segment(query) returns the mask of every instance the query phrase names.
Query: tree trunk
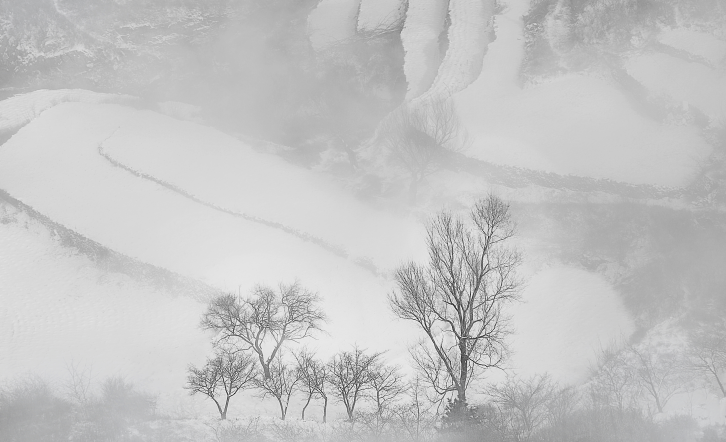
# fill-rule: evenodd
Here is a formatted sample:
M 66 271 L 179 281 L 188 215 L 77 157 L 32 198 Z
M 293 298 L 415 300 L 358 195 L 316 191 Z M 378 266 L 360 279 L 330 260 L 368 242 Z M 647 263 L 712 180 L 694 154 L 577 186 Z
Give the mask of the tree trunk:
M 460 365 L 459 382 L 457 388 L 457 393 L 461 406 L 466 406 L 466 387 L 468 379 L 468 358 L 466 352 L 466 340 L 461 338 L 459 343 L 460 359 Z
M 327 410 L 328 400 L 327 396 L 324 396 L 324 400 L 323 419 L 323 423 L 326 423 L 327 419 Z
M 312 395 L 311 393 L 308 397 L 306 402 L 302 410 L 301 417 L 301 418 L 304 422 L 305 418 L 305 415 L 306 409 L 311 401 Z
M 283 420 L 284 422 L 286 415 L 286 407 L 284 407 L 283 403 L 282 398 L 277 398 L 280 409 L 281 415 L 281 420 Z

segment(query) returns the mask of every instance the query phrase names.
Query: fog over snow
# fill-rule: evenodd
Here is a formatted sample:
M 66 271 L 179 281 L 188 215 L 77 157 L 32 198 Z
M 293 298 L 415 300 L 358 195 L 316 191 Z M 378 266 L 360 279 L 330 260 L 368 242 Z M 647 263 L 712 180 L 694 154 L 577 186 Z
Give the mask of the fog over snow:
M 717 232 L 724 214 L 724 126 L 726 119 L 726 36 L 702 29 L 662 26 L 646 50 L 623 51 L 617 69 L 570 68 L 565 60 L 545 74 L 523 74 L 533 65 L 532 30 L 524 25 L 535 5 L 528 0 L 324 0 L 286 7 L 285 12 L 309 9 L 260 38 L 259 71 L 230 55 L 229 64 L 208 62 L 200 55 L 170 65 L 179 70 L 168 84 L 152 79 L 157 66 L 127 68 L 133 81 L 148 74 L 147 88 L 101 87 L 92 61 L 71 65 L 90 82 L 77 88 L 57 80 L 0 83 L 0 278 L 0 383 L 32 372 L 61 385 L 73 363 L 92 367 L 95 379 L 120 374 L 157 396 L 160 411 L 192 410 L 199 416 L 215 416 L 213 407 L 183 390 L 189 364 L 200 364 L 211 354 L 213 334 L 199 328 L 199 319 L 215 293 L 249 294 L 256 285 L 298 282 L 318 295 L 328 320 L 323 331 L 308 343 L 324 360 L 355 345 L 379 353 L 413 373 L 409 350 L 424 336 L 412 322 L 394 317 L 388 297 L 397 289 L 395 270 L 408 261 L 427 263 L 426 225 L 440 209 L 466 217 L 474 200 L 495 193 L 509 201 L 519 233 L 512 241 L 523 254 L 521 299 L 506 307 L 512 332 L 508 339 L 511 356 L 502 367 L 522 377 L 546 373 L 563 386 L 589 383 L 598 351 L 614 343 L 663 341 L 672 345 L 684 315 L 700 286 L 712 296 L 720 287 L 719 277 L 685 269 L 678 297 L 666 288 L 649 298 L 636 287 L 670 281 L 657 265 L 688 246 L 656 243 L 688 230 L 675 222 L 664 228 L 656 208 L 675 218 L 692 213 L 695 232 Z M 390 151 L 378 124 L 397 111 L 441 99 L 451 100 L 466 136 L 466 146 L 424 178 L 411 199 L 412 175 Z M 249 116 L 247 98 L 231 87 L 225 102 L 225 84 L 204 83 L 197 91 L 215 104 L 168 91 L 194 83 L 196 76 L 240 77 L 244 88 L 264 90 L 270 97 L 259 106 L 277 111 L 281 130 L 265 137 L 245 133 L 255 122 L 228 123 Z M 188 12 L 164 26 L 202 30 L 219 25 L 207 15 Z M 709 422 L 722 420 L 715 397 L 700 386 L 695 398 Z M 247 25 L 230 20 L 229 28 L 207 37 L 222 60 L 235 26 Z M 161 281 L 129 269 L 108 268 L 109 255 L 164 275 Z M 554 40 L 569 38 L 550 15 L 547 50 L 566 59 Z M 503 372 L 490 370 L 470 397 L 483 400 L 484 385 L 504 380 Z M 260 409 L 248 393 L 235 415 L 252 415 Z M 606 244 L 609 237 L 636 237 L 629 243 Z M 164 60 L 154 45 L 138 52 Z M 631 207 L 643 208 L 645 215 L 625 219 Z M 590 216 L 611 204 L 610 218 Z M 284 63 L 302 57 L 300 73 Z M 726 246 L 726 237 L 713 237 L 704 242 Z M 73 21 L 75 3 L 61 1 Z M 684 395 L 668 411 L 685 406 Z M 333 415 L 343 417 L 338 403 Z

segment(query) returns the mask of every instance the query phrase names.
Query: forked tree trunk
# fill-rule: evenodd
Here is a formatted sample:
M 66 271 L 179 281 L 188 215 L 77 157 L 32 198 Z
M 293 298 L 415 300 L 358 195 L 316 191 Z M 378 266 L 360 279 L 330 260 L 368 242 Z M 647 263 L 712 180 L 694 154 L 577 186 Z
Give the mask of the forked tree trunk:
M 311 401 L 312 395 L 311 393 L 308 397 L 306 402 L 302 410 L 301 417 L 301 418 L 304 422 L 305 418 L 305 415 L 306 409 Z

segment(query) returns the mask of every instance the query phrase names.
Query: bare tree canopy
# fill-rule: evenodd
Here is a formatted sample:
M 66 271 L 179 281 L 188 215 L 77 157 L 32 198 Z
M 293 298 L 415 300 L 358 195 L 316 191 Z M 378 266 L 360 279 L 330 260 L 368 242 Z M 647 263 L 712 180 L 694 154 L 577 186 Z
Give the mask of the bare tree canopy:
M 398 288 L 389 298 L 393 312 L 400 318 L 415 322 L 427 336 L 412 355 L 423 376 L 441 397 L 455 391 L 461 403 L 466 403 L 466 392 L 471 383 L 484 369 L 501 366 L 507 352 L 505 338 L 508 333 L 503 307 L 509 302 L 517 298 L 520 285 L 516 270 L 521 261 L 520 254 L 506 243 L 514 235 L 515 227 L 510 215 L 509 206 L 496 196 L 491 195 L 477 202 L 470 214 L 471 223 L 467 224 L 464 220 L 447 212 L 441 212 L 428 223 L 426 240 L 430 259 L 426 266 L 411 262 L 398 268 L 395 275 Z
M 371 379 L 371 369 L 380 357 L 380 353 L 368 354 L 362 349 L 356 347 L 351 351 L 344 351 L 337 354 L 332 358 L 328 365 L 328 381 L 332 388 L 335 395 L 344 404 L 349 419 L 352 420 L 354 416 L 355 408 L 359 400 L 369 387 L 369 383 Z
M 717 318 L 709 322 L 700 324 L 691 332 L 689 337 L 690 349 L 690 360 L 693 368 L 703 373 L 705 377 L 718 387 L 718 392 L 724 397 L 726 397 L 726 320 L 722 318 Z
M 262 378 L 259 377 L 254 380 L 255 385 L 262 393 L 262 397 L 269 395 L 276 399 L 280 408 L 281 420 L 285 420 L 290 400 L 301 378 L 300 372 L 294 367 L 289 366 L 283 358 L 280 351 L 269 366 L 269 376 Z
M 488 392 L 503 418 L 503 422 L 506 426 L 505 430 L 515 436 L 515 440 L 529 440 L 530 436 L 544 424 L 549 417 L 549 407 L 557 393 L 557 386 L 547 374 L 535 375 L 526 379 L 510 377 L 502 384 L 491 387 Z
M 415 200 L 418 185 L 423 179 L 440 169 L 450 153 L 462 151 L 467 145 L 467 138 L 453 104 L 450 100 L 437 99 L 425 102 L 417 106 L 404 105 L 389 116 L 382 126 L 380 134 L 394 159 L 411 174 L 410 197 Z
M 254 352 L 257 356 L 265 378 L 270 378 L 270 365 L 286 342 L 297 342 L 309 336 L 316 330 L 320 330 L 326 317 L 319 306 L 319 296 L 303 288 L 296 282 L 290 285 L 280 284 L 276 290 L 266 286 L 257 286 L 250 297 L 245 299 L 231 294 L 222 295 L 212 300 L 201 321 L 201 327 L 219 332 L 219 341 L 228 341 L 238 345 L 239 349 Z
M 238 351 L 223 349 L 219 348 L 215 356 L 207 361 L 203 367 L 199 368 L 192 365 L 188 366 L 188 374 L 186 387 L 192 395 L 200 393 L 213 400 L 220 414 L 221 419 L 226 419 L 230 399 L 241 390 L 252 386 L 252 382 L 257 374 L 254 356 Z
M 294 354 L 297 364 L 296 368 L 299 374 L 300 380 L 298 387 L 301 392 L 306 395 L 307 399 L 301 413 L 301 419 L 305 421 L 305 412 L 312 398 L 318 397 L 324 400 L 323 410 L 323 423 L 327 422 L 327 411 L 328 397 L 326 391 L 326 381 L 328 373 L 328 369 L 327 365 L 318 360 L 315 355 L 306 349 L 302 350 Z

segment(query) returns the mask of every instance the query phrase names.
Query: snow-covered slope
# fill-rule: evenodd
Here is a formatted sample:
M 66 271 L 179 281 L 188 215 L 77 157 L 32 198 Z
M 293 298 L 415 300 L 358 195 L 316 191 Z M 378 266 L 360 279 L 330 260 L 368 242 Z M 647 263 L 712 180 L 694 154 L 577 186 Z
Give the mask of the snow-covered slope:
M 404 71 L 408 84 L 407 100 L 412 100 L 428 90 L 435 78 L 442 57 L 439 46 L 439 37 L 443 29 L 448 7 L 448 0 L 410 0 L 403 29 L 401 33 L 401 38 L 405 52 L 404 65 Z
M 312 243 L 302 240 L 277 229 L 235 217 L 202 205 L 157 184 L 115 166 L 99 154 L 99 145 L 138 113 L 134 109 L 112 105 L 74 104 L 60 105 L 48 110 L 17 133 L 0 148 L 0 188 L 62 225 L 125 255 L 208 283 L 224 290 L 245 292 L 258 283 L 274 284 L 299 278 L 303 285 L 322 294 L 327 312 L 335 312 L 328 327 L 331 334 L 325 342 L 358 343 L 373 347 L 387 341 L 386 336 L 399 328 L 390 315 L 380 314 L 386 307 L 386 297 L 391 285 L 349 260 L 337 256 Z
M 663 95 L 686 106 L 691 105 L 697 108 L 715 122 L 726 122 L 726 72 L 717 70 L 696 62 L 691 62 L 662 53 L 651 53 L 631 58 L 627 63 L 626 67 L 629 74 L 649 89 L 659 95 Z
M 79 89 L 47 90 L 43 89 L 19 95 L 0 101 L 0 134 L 16 130 L 36 117 L 42 112 L 58 104 L 65 102 L 106 103 L 117 103 L 130 104 L 137 100 L 129 95 L 105 94 Z
M 451 22 L 447 32 L 448 42 L 448 47 L 432 84 L 428 90 L 417 99 L 421 100 L 447 98 L 451 95 L 465 88 L 475 80 L 481 72 L 483 59 L 488 47 L 490 31 L 489 22 L 493 13 L 494 1 L 470 0 L 450 0 L 448 15 Z

